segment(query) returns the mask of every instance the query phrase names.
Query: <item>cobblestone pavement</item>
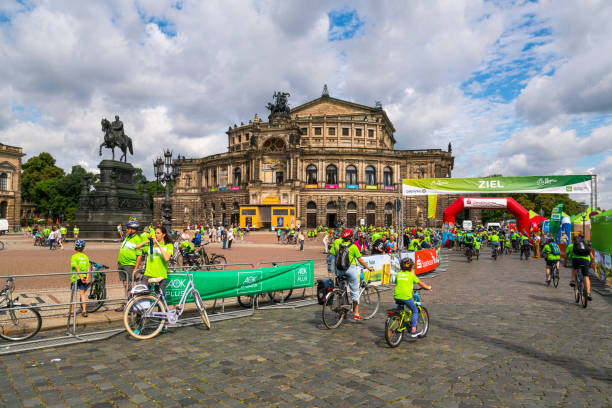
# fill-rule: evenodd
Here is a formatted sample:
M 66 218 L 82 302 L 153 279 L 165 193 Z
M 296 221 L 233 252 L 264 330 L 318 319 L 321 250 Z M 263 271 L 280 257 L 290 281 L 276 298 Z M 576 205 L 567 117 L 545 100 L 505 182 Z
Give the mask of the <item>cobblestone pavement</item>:
M 489 407 L 610 407 L 612 403 L 612 308 L 605 298 L 596 294 L 586 310 L 574 304 L 568 284 L 569 269 L 562 269 L 559 289 L 544 286 L 543 260 L 518 261 L 518 255 L 505 256 L 496 261 L 486 257 L 469 264 L 455 252 L 450 252 L 448 269 L 429 281 L 435 291 L 423 293 L 423 301 L 431 313 L 430 335 L 423 339 L 407 339 L 396 349 L 388 348 L 383 338 L 384 313 L 367 322 L 348 322 L 335 330 L 326 330 L 321 325 L 319 305 L 299 309 L 258 311 L 254 317 L 216 323 L 210 332 L 196 326 L 172 329 L 152 341 L 137 342 L 123 333 L 106 341 L 0 357 L 0 406 L 81 406 L 85 407 L 136 406 L 287 406 L 352 407 L 356 406 Z M 391 291 L 386 291 L 384 307 L 391 307 Z

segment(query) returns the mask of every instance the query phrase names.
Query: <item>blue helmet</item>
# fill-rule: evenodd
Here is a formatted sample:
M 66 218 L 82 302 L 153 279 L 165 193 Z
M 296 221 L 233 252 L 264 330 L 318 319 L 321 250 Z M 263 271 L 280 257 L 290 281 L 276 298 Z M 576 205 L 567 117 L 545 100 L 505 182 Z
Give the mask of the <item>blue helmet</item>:
M 138 230 L 140 226 L 140 224 L 135 220 L 130 220 L 127 224 L 127 228 L 132 228 L 136 230 Z
M 77 239 L 74 244 L 75 244 L 75 249 L 84 249 L 86 244 L 84 240 L 78 239 Z

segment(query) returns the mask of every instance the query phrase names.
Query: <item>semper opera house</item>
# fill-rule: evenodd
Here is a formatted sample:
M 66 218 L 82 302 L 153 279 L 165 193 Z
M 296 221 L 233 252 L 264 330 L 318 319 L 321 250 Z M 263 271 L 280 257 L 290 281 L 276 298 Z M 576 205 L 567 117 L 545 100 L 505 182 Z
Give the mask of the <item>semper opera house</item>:
M 321 97 L 291 109 L 286 105 L 287 94 L 275 94 L 276 104 L 268 104 L 271 114 L 266 122 L 256 116 L 246 124 L 235 125 L 227 130 L 228 152 L 200 158 L 178 158 L 180 174 L 174 185 L 172 196 L 172 221 L 175 228 L 197 223 L 212 225 L 238 225 L 259 228 L 304 226 L 311 228 L 319 225 L 355 227 L 361 225 L 399 225 L 394 203 L 401 193 L 401 179 L 409 178 L 450 177 L 454 162 L 449 143 L 448 151 L 437 149 L 415 150 L 395 150 L 395 129 L 381 105 L 372 107 L 330 97 L 326 86 Z M 427 214 L 427 197 L 405 198 L 401 209 L 406 225 L 425 225 Z M 155 219 L 159 219 L 163 198 L 155 197 Z M 440 220 L 443 203 L 439 203 L 436 219 Z

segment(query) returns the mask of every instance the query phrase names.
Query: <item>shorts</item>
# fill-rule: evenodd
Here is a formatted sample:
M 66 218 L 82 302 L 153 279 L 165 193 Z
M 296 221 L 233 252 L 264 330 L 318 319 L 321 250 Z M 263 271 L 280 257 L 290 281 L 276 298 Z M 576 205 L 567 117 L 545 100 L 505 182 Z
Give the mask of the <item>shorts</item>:
M 581 269 L 584 277 L 589 277 L 590 261 L 587 260 L 582 258 L 573 258 L 572 260 L 572 264 L 574 269 L 580 269 L 581 265 L 585 267 Z
M 118 265 L 117 269 L 121 272 L 118 273 L 120 281 L 126 281 L 129 275 L 130 281 L 133 281 L 133 274 L 135 265 Z
M 87 288 L 87 284 L 82 282 L 81 279 L 79 279 L 75 282 L 73 282 L 71 282 L 71 289 L 75 289 L 74 288 L 75 283 L 77 284 L 78 291 L 79 290 L 84 290 L 84 292 Z
M 560 260 L 546 260 L 546 266 L 547 268 L 551 268 L 557 264 Z

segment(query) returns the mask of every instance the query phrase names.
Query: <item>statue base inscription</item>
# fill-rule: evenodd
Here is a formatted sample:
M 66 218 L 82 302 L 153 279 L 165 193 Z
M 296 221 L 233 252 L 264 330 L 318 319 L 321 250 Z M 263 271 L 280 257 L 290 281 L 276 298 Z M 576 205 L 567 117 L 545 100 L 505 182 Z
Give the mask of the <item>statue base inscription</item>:
M 140 196 L 136 191 L 132 180 L 135 169 L 131 164 L 112 160 L 102 160 L 98 166 L 100 170 L 100 180 L 94 192 L 88 190 L 86 185 L 80 196 L 79 207 L 76 213 L 74 223 L 80 229 L 79 238 L 119 238 L 116 225 L 126 223 L 130 217 L 136 217 L 141 225 L 147 225 L 151 222 L 152 216 L 146 191 Z

